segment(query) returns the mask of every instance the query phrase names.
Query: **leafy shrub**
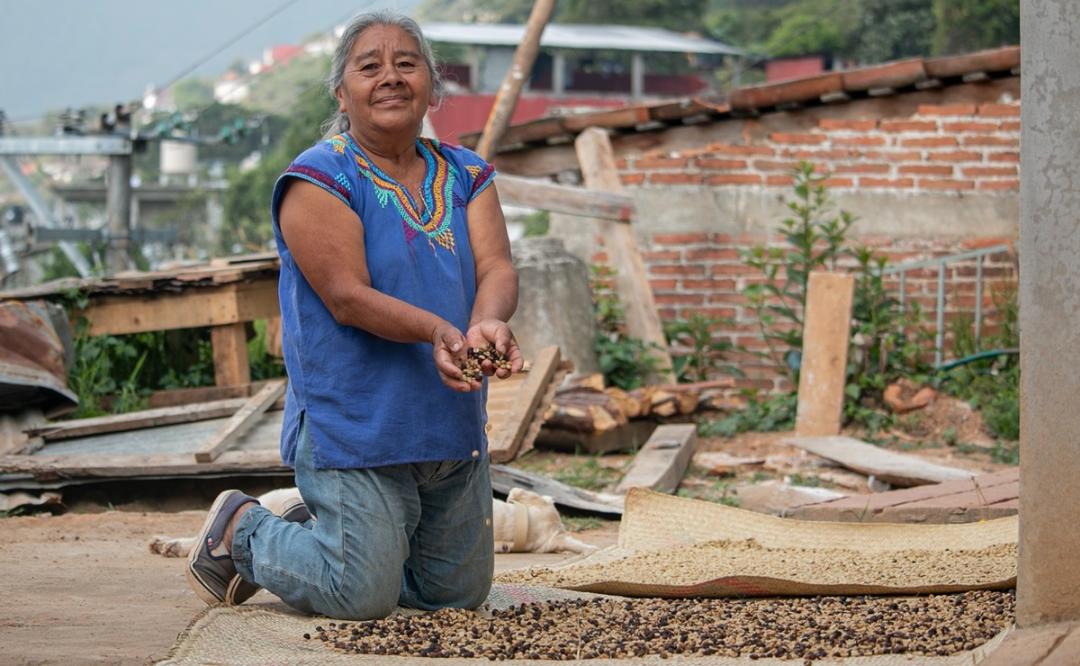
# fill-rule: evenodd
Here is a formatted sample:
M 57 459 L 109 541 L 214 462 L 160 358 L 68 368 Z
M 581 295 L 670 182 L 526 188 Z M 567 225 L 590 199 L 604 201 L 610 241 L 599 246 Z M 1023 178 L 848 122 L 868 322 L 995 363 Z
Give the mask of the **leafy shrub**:
M 699 313 L 694 313 L 686 320 L 670 322 L 665 325 L 665 334 L 670 345 L 681 345 L 685 351 L 672 347 L 673 369 L 679 382 L 707 381 L 714 374 L 722 372 L 727 374 L 742 375 L 741 371 L 734 366 L 722 364 L 725 353 L 734 350 L 734 345 L 728 340 L 715 338 L 713 332 L 717 327 L 734 325 L 733 320 L 712 318 Z

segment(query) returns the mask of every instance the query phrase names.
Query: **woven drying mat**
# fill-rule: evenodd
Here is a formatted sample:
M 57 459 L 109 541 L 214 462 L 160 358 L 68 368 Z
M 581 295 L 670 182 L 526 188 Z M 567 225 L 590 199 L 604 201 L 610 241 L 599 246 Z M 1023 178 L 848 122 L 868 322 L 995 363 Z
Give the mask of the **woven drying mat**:
M 314 634 L 316 626 L 329 623 L 329 619 L 303 615 L 287 610 L 277 611 L 251 607 L 214 606 L 202 611 L 180 635 L 164 661 L 158 662 L 159 666 L 249 665 L 280 664 L 311 666 L 360 663 L 429 666 L 472 666 L 492 663 L 486 659 L 400 657 L 350 654 L 336 650 L 319 640 L 304 640 L 304 633 Z M 814 665 L 873 666 L 910 666 L 914 664 L 927 664 L 931 666 L 967 666 L 978 663 L 1000 644 L 1008 632 L 1003 632 L 988 642 L 971 650 L 943 657 L 888 655 L 839 659 L 814 659 Z M 736 666 L 748 664 L 759 666 L 792 666 L 803 662 L 786 659 L 764 658 L 760 659 L 721 657 L 673 657 L 663 661 L 654 656 L 640 659 L 594 659 L 586 662 L 594 666 L 670 663 L 680 666 Z M 543 602 L 595 596 L 548 588 L 496 584 L 487 602 L 494 608 L 503 608 L 523 603 Z M 515 664 L 560 664 L 571 663 L 545 660 L 514 660 Z
M 552 586 L 580 591 L 631 596 L 669 597 L 722 596 L 831 595 L 942 593 L 981 589 L 1008 589 L 1015 586 L 1018 522 L 1016 517 L 959 525 L 865 524 L 802 521 L 775 517 L 703 501 L 674 497 L 641 489 L 628 492 L 617 545 L 559 567 L 504 572 L 496 577 L 498 581 Z

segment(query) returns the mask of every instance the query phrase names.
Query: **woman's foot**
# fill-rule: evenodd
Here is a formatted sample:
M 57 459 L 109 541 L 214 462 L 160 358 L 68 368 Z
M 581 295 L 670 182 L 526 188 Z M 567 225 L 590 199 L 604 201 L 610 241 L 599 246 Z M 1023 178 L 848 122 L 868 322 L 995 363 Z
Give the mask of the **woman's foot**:
M 211 508 L 189 557 L 186 574 L 190 585 L 199 597 L 211 605 L 224 602 L 233 578 L 237 573 L 231 555 L 232 539 L 239 517 L 259 501 L 237 490 L 228 490 L 219 494 Z

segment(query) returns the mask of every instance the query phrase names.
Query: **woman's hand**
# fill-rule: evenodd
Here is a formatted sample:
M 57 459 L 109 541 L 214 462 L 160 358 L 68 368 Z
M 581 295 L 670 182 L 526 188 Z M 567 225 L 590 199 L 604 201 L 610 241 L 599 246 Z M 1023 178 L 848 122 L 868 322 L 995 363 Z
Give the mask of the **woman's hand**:
M 466 335 L 466 339 L 470 347 L 477 348 L 483 348 L 490 344 L 494 345 L 496 350 L 511 362 L 510 369 L 496 368 L 490 361 L 484 360 L 481 365 L 481 371 L 488 376 L 494 375 L 502 379 L 509 377 L 511 373 L 518 372 L 522 369 L 524 361 L 521 352 L 510 328 L 507 323 L 497 319 L 485 319 L 471 325 Z
M 433 358 L 441 380 L 447 387 L 460 392 L 468 392 L 481 388 L 481 383 L 466 381 L 460 367 L 466 358 L 467 347 L 465 338 L 457 328 L 447 322 L 437 325 L 432 334 Z

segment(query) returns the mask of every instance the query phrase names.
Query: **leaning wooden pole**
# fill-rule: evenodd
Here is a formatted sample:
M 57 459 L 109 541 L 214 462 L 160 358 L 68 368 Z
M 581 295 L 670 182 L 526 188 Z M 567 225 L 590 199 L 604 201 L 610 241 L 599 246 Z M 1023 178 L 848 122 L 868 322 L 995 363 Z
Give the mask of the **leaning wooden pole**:
M 483 158 L 490 161 L 494 157 L 495 148 L 508 126 L 522 89 L 531 71 L 539 51 L 540 42 L 543 31 L 553 12 L 555 0 L 535 0 L 526 28 L 523 40 L 516 49 L 512 64 L 501 85 L 477 146 L 476 152 Z

